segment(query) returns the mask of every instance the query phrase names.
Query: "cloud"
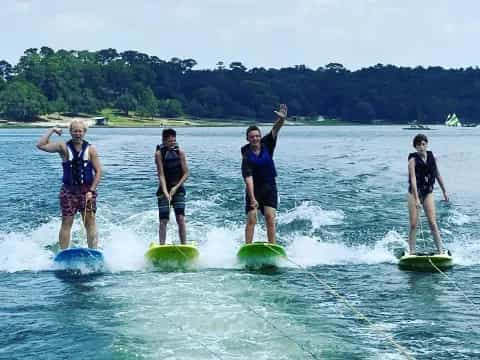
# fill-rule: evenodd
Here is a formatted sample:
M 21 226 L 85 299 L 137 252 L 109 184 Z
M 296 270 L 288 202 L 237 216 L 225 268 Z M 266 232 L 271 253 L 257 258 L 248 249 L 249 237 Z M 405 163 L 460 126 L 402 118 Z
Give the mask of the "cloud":
M 296 0 L 261 0 L 183 0 L 169 1 L 139 0 L 132 2 L 85 0 L 81 2 L 69 2 L 54 0 L 7 2 L 0 16 L 0 31 L 11 35 L 2 39 L 0 58 L 16 63 L 26 48 L 46 45 L 55 48 L 95 50 L 112 47 L 120 51 L 132 49 L 165 59 L 174 57 L 193 58 L 204 68 L 212 68 L 220 60 L 228 64 L 233 61 L 241 61 L 247 66 L 279 67 L 304 64 L 312 68 L 339 61 L 352 70 L 380 63 L 406 66 L 433 65 L 452 67 L 475 65 L 478 50 L 471 45 L 477 42 L 480 26 L 476 18 L 480 4 L 472 0 L 463 1 L 459 4 L 444 0 L 405 1 L 381 0 Z

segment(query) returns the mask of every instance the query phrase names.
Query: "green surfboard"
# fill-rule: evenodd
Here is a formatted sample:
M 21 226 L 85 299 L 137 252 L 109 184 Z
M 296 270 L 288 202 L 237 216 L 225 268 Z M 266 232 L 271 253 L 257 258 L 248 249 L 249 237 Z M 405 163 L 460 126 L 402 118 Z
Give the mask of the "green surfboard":
M 453 258 L 450 252 L 443 254 L 436 254 L 418 253 L 415 255 L 410 255 L 406 252 L 399 258 L 399 262 L 398 264 L 400 268 L 405 270 L 422 271 L 437 271 L 436 267 L 437 268 L 443 271 L 448 269 L 453 266 Z
M 183 245 L 170 244 L 162 245 L 151 243 L 149 248 L 144 257 L 155 266 L 167 268 L 187 267 L 193 265 L 198 258 L 199 252 L 197 247 L 194 243 Z
M 265 242 L 256 242 L 249 244 L 245 244 L 241 246 L 237 254 L 237 257 L 240 263 L 248 267 L 263 267 L 278 266 L 287 256 L 284 248 L 277 244 L 272 244 Z

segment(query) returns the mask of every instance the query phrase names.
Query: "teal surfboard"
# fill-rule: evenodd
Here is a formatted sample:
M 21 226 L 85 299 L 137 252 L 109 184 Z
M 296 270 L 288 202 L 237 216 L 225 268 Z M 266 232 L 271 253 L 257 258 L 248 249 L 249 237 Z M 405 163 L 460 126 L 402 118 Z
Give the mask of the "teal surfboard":
M 104 271 L 105 263 L 103 252 L 97 249 L 78 247 L 61 250 L 55 257 L 54 260 L 55 270 L 60 271 L 65 271 L 73 273 L 89 274 L 94 273 L 99 273 Z
M 406 251 L 399 259 L 399 267 L 404 270 L 423 271 L 437 271 L 436 267 L 437 268 L 443 271 L 448 269 L 453 266 L 453 258 L 449 250 L 446 254 L 423 253 L 418 253 L 415 255 L 409 255 Z
M 286 254 L 285 249 L 281 246 L 277 244 L 272 244 L 265 242 L 256 242 L 249 244 L 245 244 L 241 246 L 237 254 L 238 261 L 243 265 L 250 267 L 279 266 L 282 260 L 286 259 Z
M 145 258 L 154 265 L 158 267 L 172 268 L 181 267 L 187 267 L 193 265 L 197 260 L 199 256 L 199 252 L 195 243 L 185 244 L 186 245 L 178 244 L 173 244 L 159 245 L 151 242 L 149 249 L 145 254 Z

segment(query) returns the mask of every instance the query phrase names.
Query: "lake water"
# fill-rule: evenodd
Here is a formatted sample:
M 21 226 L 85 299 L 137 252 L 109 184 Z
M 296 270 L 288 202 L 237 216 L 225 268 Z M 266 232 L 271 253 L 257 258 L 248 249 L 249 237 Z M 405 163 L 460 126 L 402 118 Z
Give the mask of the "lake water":
M 0 358 L 5 359 L 339 359 L 401 359 L 406 357 L 387 338 L 393 339 L 417 359 L 480 359 L 480 212 L 479 129 L 439 128 L 427 133 L 452 202 L 441 203 L 441 192 L 436 188 L 437 219 L 447 248 L 453 252 L 456 266 L 446 274 L 399 271 L 393 249 L 406 247 L 408 216 L 406 204 L 408 153 L 414 151 L 411 142 L 415 133 L 402 130 L 400 126 L 283 127 L 275 153 L 280 201 L 278 215 L 278 242 L 284 245 L 290 259 L 315 275 L 317 280 L 290 262 L 273 272 L 246 271 L 238 266 L 235 255 L 244 237 L 244 186 L 240 171 L 240 148 L 244 143 L 244 128 L 180 128 L 176 140 L 186 152 L 191 175 L 186 184 L 188 239 L 198 241 L 200 252 L 199 266 L 192 271 L 162 272 L 151 270 L 142 258 L 150 242 L 157 240 L 156 171 L 152 154 L 161 137 L 161 129 L 90 129 L 86 138 L 97 146 L 105 172 L 99 189 L 97 218 L 100 242 L 106 257 L 108 271 L 100 276 L 81 279 L 62 279 L 51 270 L 60 222 L 58 195 L 61 174 L 60 157 L 38 151 L 35 146 L 44 129 L 0 130 Z M 84 233 L 77 218 L 73 230 L 73 243 L 85 246 Z M 179 241 L 173 215 L 166 239 Z M 434 248 L 429 230 L 418 247 Z M 254 238 L 263 241 L 267 234 L 262 220 Z M 351 309 L 327 289 L 329 285 L 350 303 Z M 371 322 L 360 319 L 356 310 Z M 477 305 L 469 304 L 464 294 Z

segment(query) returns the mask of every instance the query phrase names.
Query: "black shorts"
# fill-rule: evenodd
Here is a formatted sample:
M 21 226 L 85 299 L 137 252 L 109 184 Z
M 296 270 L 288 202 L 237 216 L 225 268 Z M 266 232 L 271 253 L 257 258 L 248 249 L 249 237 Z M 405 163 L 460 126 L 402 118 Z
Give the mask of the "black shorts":
M 185 197 L 186 193 L 184 188 L 182 185 L 177 191 L 174 195 L 172 200 L 170 204 L 169 204 L 167 199 L 159 188 L 157 192 L 158 205 L 159 213 L 159 219 L 169 219 L 170 207 L 174 208 L 175 215 L 185 215 Z
M 264 206 L 273 207 L 271 208 L 277 209 L 278 205 L 278 194 L 276 184 L 265 183 L 261 185 L 254 185 L 254 194 L 257 201 L 259 205 L 258 209 L 264 214 Z M 247 193 L 245 196 L 245 212 L 247 213 L 252 210 L 251 205 L 250 198 Z
M 419 188 L 418 191 L 419 198 L 422 205 L 425 199 L 429 194 L 433 193 L 433 188 L 426 187 L 424 188 Z M 413 192 L 410 186 L 409 188 L 409 193 L 413 195 Z

